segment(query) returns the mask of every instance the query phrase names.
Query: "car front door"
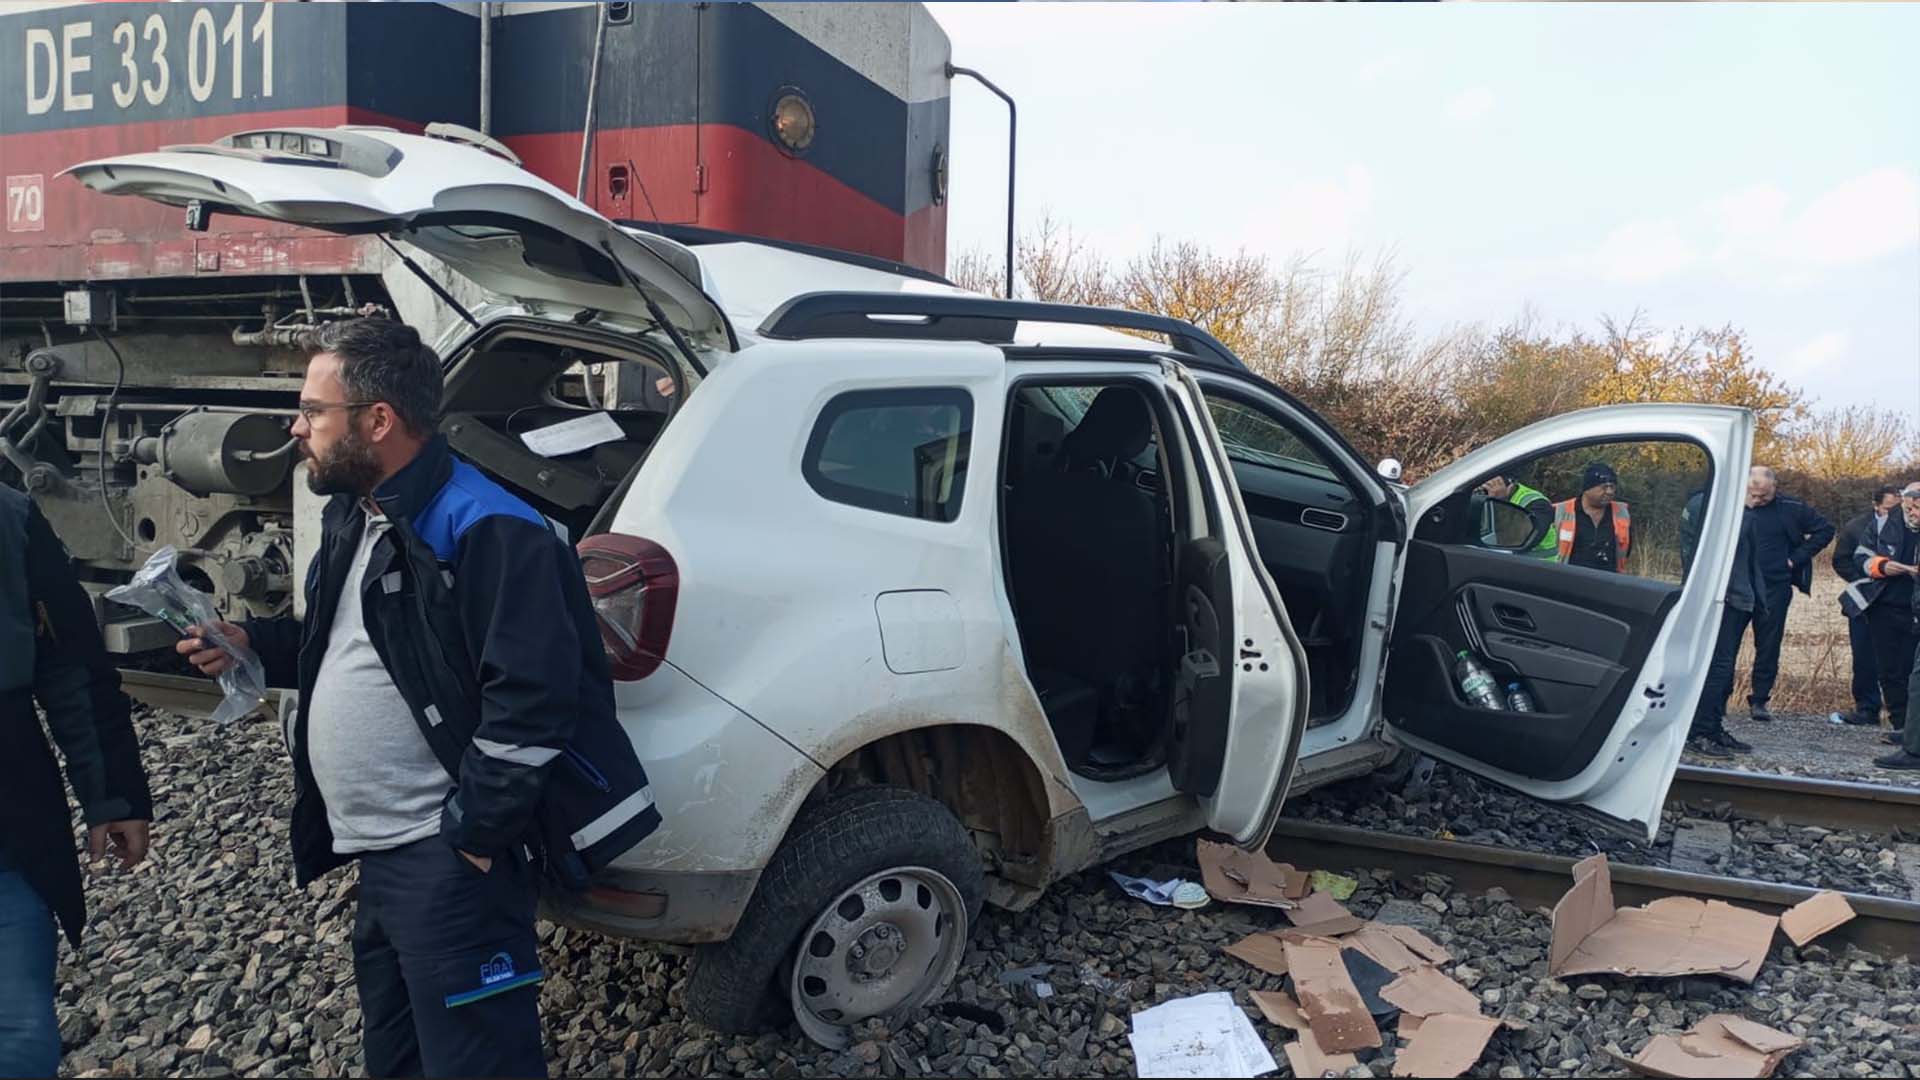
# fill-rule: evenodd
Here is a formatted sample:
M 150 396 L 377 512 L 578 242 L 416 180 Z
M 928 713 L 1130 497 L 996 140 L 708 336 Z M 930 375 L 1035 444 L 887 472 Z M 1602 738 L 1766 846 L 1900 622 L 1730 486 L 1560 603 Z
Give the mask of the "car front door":
M 1176 678 L 1175 718 L 1169 741 L 1168 768 L 1175 787 L 1196 796 L 1204 806 L 1209 827 L 1251 850 L 1265 845 L 1283 803 L 1308 719 L 1309 692 L 1306 654 L 1290 622 L 1276 586 L 1263 563 L 1229 457 L 1198 382 L 1185 366 L 1164 360 L 1161 377 L 1183 428 L 1178 455 L 1187 482 L 1178 486 L 1197 499 L 1189 518 L 1194 524 L 1177 557 L 1176 619 L 1184 634 L 1184 652 Z
M 1605 407 L 1555 417 L 1491 443 L 1442 469 L 1407 492 L 1413 532 L 1401 571 L 1384 700 L 1385 720 L 1397 741 L 1538 800 L 1575 807 L 1653 838 L 1706 679 L 1735 552 L 1754 428 L 1749 411 L 1715 406 L 1654 404 Z M 1490 528 L 1483 483 L 1494 477 L 1517 478 L 1555 502 L 1552 534 L 1560 550 L 1541 557 L 1542 526 L 1512 507 Z M 1494 676 L 1498 688 L 1516 684 L 1532 698 L 1532 712 L 1476 704 L 1462 687 L 1458 667 L 1463 650 Z M 1612 475 L 1617 484 L 1588 484 Z

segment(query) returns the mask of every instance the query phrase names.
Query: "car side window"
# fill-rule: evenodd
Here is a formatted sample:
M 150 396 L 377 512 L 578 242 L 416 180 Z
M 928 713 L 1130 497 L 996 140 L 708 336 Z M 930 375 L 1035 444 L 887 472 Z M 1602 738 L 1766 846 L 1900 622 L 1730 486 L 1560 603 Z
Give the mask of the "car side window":
M 824 498 L 856 507 L 935 522 L 951 522 L 957 518 L 962 501 L 971 442 L 972 402 L 969 392 L 957 388 L 851 391 L 828 400 L 816 421 L 803 457 L 803 475 L 811 487 Z
M 1229 457 L 1236 462 L 1293 471 L 1339 483 L 1339 477 L 1323 458 L 1290 431 L 1263 412 L 1216 394 L 1207 394 L 1206 402 Z

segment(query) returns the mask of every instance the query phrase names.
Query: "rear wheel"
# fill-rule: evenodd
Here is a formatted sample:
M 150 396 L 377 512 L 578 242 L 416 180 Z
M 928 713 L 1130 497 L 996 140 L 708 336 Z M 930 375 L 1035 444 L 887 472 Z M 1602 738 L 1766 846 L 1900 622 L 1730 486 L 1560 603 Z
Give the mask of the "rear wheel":
M 898 1016 L 939 998 L 954 978 L 984 895 L 984 874 L 968 833 L 947 808 L 929 797 L 900 789 L 875 787 L 836 796 L 798 818 L 759 881 L 753 901 L 729 941 L 703 948 L 687 984 L 686 1007 L 694 1019 L 724 1032 L 751 1032 L 778 1020 L 785 1004 L 808 1037 L 830 1048 L 846 1044 L 848 1027 L 870 1018 Z

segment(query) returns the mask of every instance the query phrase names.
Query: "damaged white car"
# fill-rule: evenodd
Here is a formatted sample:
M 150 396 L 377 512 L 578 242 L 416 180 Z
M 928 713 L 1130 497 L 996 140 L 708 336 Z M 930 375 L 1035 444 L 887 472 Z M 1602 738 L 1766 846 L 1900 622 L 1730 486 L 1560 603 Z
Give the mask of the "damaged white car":
M 550 898 L 554 917 L 611 934 L 700 946 L 686 998 L 693 1016 L 725 1031 L 753 1027 L 788 1005 L 807 1034 L 832 1045 L 852 1023 L 924 1005 L 951 981 L 983 901 L 1019 910 L 1059 878 L 1162 839 L 1207 828 L 1251 849 L 1265 843 L 1288 791 L 1375 771 L 1414 749 L 1531 796 L 1653 832 L 1680 755 L 1729 573 L 1754 425 L 1746 411 L 1707 406 L 1635 405 L 1567 414 L 1483 446 L 1407 490 L 1382 478 L 1314 411 L 1256 376 L 1203 331 L 1164 317 L 982 298 L 900 266 L 759 242 L 623 228 L 483 147 L 377 129 L 345 128 L 116 157 L 72 169 L 91 189 L 341 231 L 384 231 L 486 294 L 440 345 L 449 365 L 443 428 L 455 449 L 573 532 L 598 604 L 622 713 L 666 822 L 586 895 Z M 1480 483 L 1532 461 L 1622 442 L 1678 446 L 1698 458 L 1706 508 L 1684 580 L 1605 572 L 1537 557 L 1543 532 L 1511 504 L 1478 498 Z M 1534 712 L 1486 707 L 1463 695 L 1453 665 L 1463 649 L 1530 691 Z M 595 392 L 569 398 L 554 387 L 584 369 Z M 571 440 L 522 438 L 569 420 Z

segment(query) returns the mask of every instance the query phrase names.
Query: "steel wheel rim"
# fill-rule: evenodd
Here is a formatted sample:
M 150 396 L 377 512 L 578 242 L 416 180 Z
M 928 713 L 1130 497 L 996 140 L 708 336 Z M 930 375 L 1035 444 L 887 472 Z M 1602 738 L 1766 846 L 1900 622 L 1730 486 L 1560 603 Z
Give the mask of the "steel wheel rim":
M 943 991 L 958 971 L 968 930 L 967 907 L 957 887 L 942 872 L 924 867 L 898 867 L 875 873 L 839 894 L 804 932 L 793 955 L 789 990 L 794 1013 L 804 1033 L 825 1047 L 840 1048 L 846 1044 L 848 1028 L 868 1018 L 898 1015 L 926 1003 Z

